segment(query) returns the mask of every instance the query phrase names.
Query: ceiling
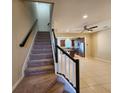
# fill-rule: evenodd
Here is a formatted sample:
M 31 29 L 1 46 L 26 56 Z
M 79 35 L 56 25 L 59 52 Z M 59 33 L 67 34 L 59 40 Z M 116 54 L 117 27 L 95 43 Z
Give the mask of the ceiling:
M 72 33 L 74 32 L 78 33 L 82 31 L 84 29 L 82 29 L 84 25 L 86 25 L 91 26 L 96 24 L 101 26 L 102 28 L 106 28 L 103 26 L 107 25 L 108 25 L 110 29 L 111 12 L 111 0 L 54 0 L 55 4 L 54 7 L 54 11 L 53 15 L 54 19 L 53 18 L 54 28 L 55 28 L 57 32 L 68 32 Z M 88 16 L 88 18 L 87 19 L 83 19 L 83 15 L 84 15 L 87 14 Z M 105 25 L 102 26 L 102 24 L 103 24 Z M 109 22 L 109 26 L 108 24 Z M 99 30 L 101 30 L 100 28 Z

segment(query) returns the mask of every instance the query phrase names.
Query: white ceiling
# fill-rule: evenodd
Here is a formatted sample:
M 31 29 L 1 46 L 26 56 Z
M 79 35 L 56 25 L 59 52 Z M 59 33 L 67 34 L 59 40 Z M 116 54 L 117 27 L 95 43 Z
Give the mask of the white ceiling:
M 111 0 L 54 0 L 55 4 L 54 9 L 54 21 L 53 19 L 54 24 L 54 28 L 59 32 L 78 32 L 76 33 L 80 32 L 81 28 L 86 24 L 90 26 L 91 25 L 98 24 L 102 25 L 101 24 L 107 25 L 108 20 L 109 22 L 110 23 L 111 15 Z M 88 16 L 88 18 L 87 19 L 83 19 L 83 15 L 84 15 L 87 14 Z M 110 25 L 109 23 L 109 27 Z

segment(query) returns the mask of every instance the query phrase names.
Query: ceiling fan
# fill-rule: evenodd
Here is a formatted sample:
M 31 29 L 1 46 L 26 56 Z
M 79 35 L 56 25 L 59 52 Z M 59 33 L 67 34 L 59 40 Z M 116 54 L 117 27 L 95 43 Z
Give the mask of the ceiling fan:
M 98 26 L 87 27 L 87 25 L 85 25 L 84 28 L 84 30 L 89 31 L 94 31 L 92 30 L 98 27 Z

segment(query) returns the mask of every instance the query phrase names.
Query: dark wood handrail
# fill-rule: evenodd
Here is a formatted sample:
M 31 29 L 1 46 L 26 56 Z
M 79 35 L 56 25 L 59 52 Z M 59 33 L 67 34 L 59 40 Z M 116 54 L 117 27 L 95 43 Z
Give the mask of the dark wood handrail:
M 53 28 L 52 30 L 55 42 L 55 55 L 56 63 L 58 63 L 58 57 L 57 44 L 57 39 Z
M 52 30 L 53 34 L 55 39 L 57 39 L 53 28 Z
M 27 34 L 24 39 L 19 45 L 20 47 L 24 47 L 29 37 L 37 23 L 38 20 L 36 18 L 36 20 Z

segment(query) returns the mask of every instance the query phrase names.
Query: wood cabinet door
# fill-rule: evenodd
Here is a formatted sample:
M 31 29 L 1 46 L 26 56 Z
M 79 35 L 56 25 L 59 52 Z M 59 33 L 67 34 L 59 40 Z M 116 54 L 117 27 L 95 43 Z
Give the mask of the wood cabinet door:
M 65 40 L 60 40 L 60 45 L 61 47 L 65 47 Z
M 72 41 L 72 47 L 74 47 L 74 40 L 70 40 Z

